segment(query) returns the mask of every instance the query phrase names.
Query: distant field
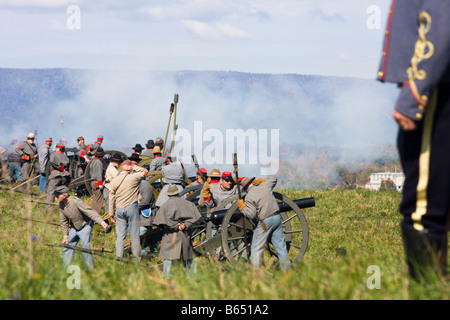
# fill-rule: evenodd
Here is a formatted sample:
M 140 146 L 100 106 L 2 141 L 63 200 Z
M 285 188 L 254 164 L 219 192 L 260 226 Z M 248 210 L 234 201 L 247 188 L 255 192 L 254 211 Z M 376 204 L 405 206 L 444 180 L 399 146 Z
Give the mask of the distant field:
M 245 262 L 234 267 L 228 263 L 217 263 L 202 257 L 197 258 L 198 273 L 187 277 L 180 268 L 175 268 L 172 279 L 163 279 L 159 271 L 94 255 L 95 269 L 92 273 L 84 269 L 79 253 L 75 254 L 73 265 L 80 267 L 81 273 L 79 289 L 75 287 L 71 273 L 60 266 L 59 248 L 44 246 L 45 243 L 60 243 L 62 238 L 60 226 L 22 219 L 29 218 L 58 222 L 57 209 L 51 217 L 45 214 L 43 206 L 25 201 L 25 195 L 0 190 L 0 300 L 91 300 L 95 299 L 114 300 L 146 299 L 183 300 L 395 300 L 423 299 L 446 300 L 450 298 L 449 281 L 439 282 L 423 287 L 408 280 L 405 267 L 402 241 L 399 228 L 400 217 L 397 210 L 401 195 L 395 192 L 378 192 L 363 190 L 335 190 L 306 191 L 302 190 L 280 191 L 292 199 L 314 196 L 317 206 L 303 210 L 308 223 L 310 237 L 308 249 L 302 261 L 287 273 L 283 273 L 274 265 L 266 267 L 256 272 Z M 93 232 L 92 247 L 115 249 L 115 231 L 105 235 L 98 230 Z M 143 260 L 150 265 L 155 265 L 157 259 Z

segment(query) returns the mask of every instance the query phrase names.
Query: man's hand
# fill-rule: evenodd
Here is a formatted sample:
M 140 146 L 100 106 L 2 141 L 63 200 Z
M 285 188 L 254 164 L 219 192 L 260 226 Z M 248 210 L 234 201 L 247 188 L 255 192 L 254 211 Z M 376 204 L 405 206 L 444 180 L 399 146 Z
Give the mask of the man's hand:
M 265 181 L 265 179 L 263 178 L 259 178 L 255 180 L 251 183 L 256 186 L 257 186 Z
M 243 199 L 239 199 L 237 202 L 237 207 L 238 205 L 239 210 L 242 210 L 245 206 L 244 200 Z
M 395 110 L 392 115 L 395 120 L 402 130 L 407 131 L 412 131 L 416 129 L 416 124 L 414 120 L 402 114 Z
M 182 231 L 186 229 L 186 227 L 184 223 L 182 222 L 178 222 L 178 227 L 179 231 Z
M 207 199 L 211 197 L 210 186 L 211 185 L 207 182 L 203 184 L 202 193 L 204 199 Z
M 116 216 L 111 216 L 111 218 L 110 218 L 112 223 L 116 223 Z
M 63 237 L 62 243 L 64 244 L 68 244 L 68 237 Z

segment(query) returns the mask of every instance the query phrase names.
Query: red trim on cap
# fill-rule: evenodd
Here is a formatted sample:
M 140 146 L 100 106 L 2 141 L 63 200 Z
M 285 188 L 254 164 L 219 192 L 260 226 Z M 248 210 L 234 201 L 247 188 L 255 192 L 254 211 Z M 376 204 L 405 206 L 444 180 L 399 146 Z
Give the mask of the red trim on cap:
M 223 178 L 228 177 L 232 177 L 232 173 L 230 172 L 224 171 L 226 172 L 223 172 L 221 177 Z

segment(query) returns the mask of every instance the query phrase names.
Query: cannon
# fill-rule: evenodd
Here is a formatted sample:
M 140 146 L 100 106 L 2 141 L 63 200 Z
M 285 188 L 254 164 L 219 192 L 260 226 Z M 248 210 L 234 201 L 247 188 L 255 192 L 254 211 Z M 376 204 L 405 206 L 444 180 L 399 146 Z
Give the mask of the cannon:
M 194 227 L 193 239 L 203 232 L 200 229 L 208 223 L 212 223 L 216 232 L 210 237 L 206 237 L 199 243 L 195 243 L 194 250 L 200 255 L 211 255 L 225 258 L 232 263 L 237 263 L 240 258 L 249 259 L 253 233 L 258 221 L 251 220 L 244 216 L 237 208 L 237 204 L 235 203 L 228 209 L 218 209 L 211 213 L 210 217 L 204 217 L 203 221 L 199 221 L 196 230 Z M 315 199 L 312 197 L 292 200 L 278 192 L 273 192 L 280 208 L 280 213 L 286 242 L 290 260 L 294 263 L 300 262 L 304 255 L 308 246 L 309 234 L 306 219 L 301 209 L 308 208 L 315 206 Z M 267 246 L 267 251 L 270 256 L 278 257 L 270 242 Z M 237 200 L 237 195 L 229 198 L 226 205 L 233 201 Z

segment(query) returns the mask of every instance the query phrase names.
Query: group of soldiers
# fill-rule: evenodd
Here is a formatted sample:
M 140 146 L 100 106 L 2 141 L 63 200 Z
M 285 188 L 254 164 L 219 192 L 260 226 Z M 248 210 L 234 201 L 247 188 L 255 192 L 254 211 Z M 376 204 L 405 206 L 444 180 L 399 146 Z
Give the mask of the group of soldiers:
M 195 204 L 179 196 L 180 192 L 188 186 L 202 185 L 202 191 L 199 197 L 198 206 L 207 208 L 208 214 L 227 198 L 238 194 L 238 188 L 248 192 L 246 198 L 237 200 L 239 208 L 244 215 L 259 222 L 254 234 L 251 261 L 254 266 L 259 267 L 265 243 L 271 238 L 279 257 L 282 268 L 287 269 L 290 265 L 279 212 L 279 207 L 272 193 L 278 179 L 271 177 L 267 179 L 241 178 L 238 182 L 231 172 L 213 169 L 209 174 L 205 168 L 198 168 L 195 181 L 189 182 L 183 165 L 173 154 L 167 153 L 162 154 L 164 147 L 164 139 L 148 140 L 145 150 L 139 143 L 133 147 L 133 153 L 125 159 L 120 153 L 112 154 L 105 171 L 103 159 L 105 152 L 102 147 L 103 136 L 99 136 L 93 144 L 86 145 L 83 137 L 77 137 L 77 156 L 79 175 L 86 174 L 87 167 L 82 163 L 89 163 L 90 184 L 92 192 L 92 205 L 90 206 L 76 196 L 69 194 L 71 176 L 69 168 L 70 162 L 65 152 L 65 145 L 62 140 L 56 146 L 54 152 L 50 150 L 53 142 L 51 138 L 46 139 L 45 144 L 38 150 L 34 142 L 34 134 L 30 133 L 25 141 L 10 148 L 7 158 L 10 168 L 11 179 L 15 178 L 19 181 L 31 177 L 36 167 L 40 175 L 39 189 L 47 196 L 46 211 L 52 211 L 55 196 L 59 202 L 59 212 L 64 244 L 74 246 L 80 242 L 84 249 L 90 249 L 90 238 L 94 222 L 101 225 L 106 233 L 111 229 L 107 219 L 116 224 L 116 256 L 122 258 L 124 254 L 124 242 L 127 234 L 130 234 L 131 250 L 134 259 L 139 260 L 143 254 L 157 252 L 157 247 L 142 248 L 141 236 L 154 226 L 163 228 L 164 232 L 159 251 L 159 258 L 163 260 L 163 274 L 171 275 L 172 260 L 182 259 L 187 270 L 195 270 L 194 254 L 189 228 L 202 216 Z M 156 172 L 162 173 L 163 188 L 155 199 L 153 187 L 145 178 Z M 62 264 L 67 265 L 72 261 L 73 249 L 66 247 L 61 252 Z M 93 267 L 92 255 L 83 252 L 82 257 L 88 267 Z M 142 166 L 138 165 L 141 159 L 153 159 L 147 164 Z M 49 165 L 51 174 L 45 172 Z M 227 208 L 234 204 L 229 202 Z

